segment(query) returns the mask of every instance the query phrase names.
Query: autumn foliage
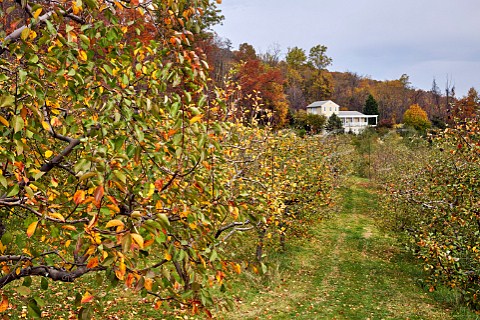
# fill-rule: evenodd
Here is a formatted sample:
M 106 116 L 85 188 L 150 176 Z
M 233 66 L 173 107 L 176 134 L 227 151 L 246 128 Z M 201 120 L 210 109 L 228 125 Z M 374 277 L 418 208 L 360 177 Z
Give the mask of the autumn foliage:
M 206 313 L 222 303 L 227 281 L 247 267 L 258 273 L 265 269 L 264 258 L 269 245 L 281 238 L 284 243 L 287 232 L 307 208 L 321 217 L 323 208 L 330 204 L 333 183 L 331 166 L 323 159 L 330 154 L 326 144 L 314 139 L 303 140 L 289 132 L 273 132 L 269 124 L 282 124 L 286 113 L 278 71 L 254 62 L 250 65 L 240 64 L 239 83 L 231 82 L 220 88 L 209 86 L 208 65 L 193 47 L 203 12 L 209 8 L 210 2 L 178 0 L 130 4 L 89 0 L 56 6 L 19 6 L 23 10 L 33 10 L 30 23 L 12 31 L 1 44 L 0 105 L 0 288 L 21 280 L 40 277 L 42 290 L 52 281 L 73 282 L 89 273 L 97 273 L 114 286 L 121 284 L 133 292 L 152 297 L 155 308 L 188 308 L 192 314 Z M 94 312 L 90 302 L 100 300 L 106 295 L 99 289 L 91 288 L 79 293 L 79 317 L 88 318 Z M 254 258 L 244 262 L 235 252 L 246 252 L 235 241 L 241 233 L 259 240 L 252 252 Z M 160 28 L 160 35 L 153 31 L 137 41 L 131 27 L 139 17 L 146 14 L 144 28 Z M 257 88 L 260 96 L 250 113 L 244 114 L 250 92 L 255 95 Z M 33 318 L 39 316 L 39 307 L 34 300 L 28 310 Z M 257 66 L 256 83 L 247 76 Z M 3 295 L 0 309 L 9 305 Z M 310 150 L 322 150 L 311 157 Z
M 412 127 L 417 130 L 422 132 L 429 128 L 431 125 L 426 112 L 417 104 L 413 104 L 407 111 L 406 110 L 403 116 L 403 123 L 408 126 Z

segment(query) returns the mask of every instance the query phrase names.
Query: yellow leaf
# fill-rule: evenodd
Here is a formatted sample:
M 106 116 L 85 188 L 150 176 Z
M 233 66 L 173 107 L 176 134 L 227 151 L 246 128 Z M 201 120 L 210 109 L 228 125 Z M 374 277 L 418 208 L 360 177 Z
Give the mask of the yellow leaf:
M 42 11 L 42 8 L 40 8 L 36 10 L 33 15 L 33 18 L 36 19 L 39 17 Z
M 48 159 L 49 158 L 53 155 L 53 153 L 51 150 L 47 150 L 44 155 L 46 156 L 44 157 Z
M 79 53 L 79 59 L 83 61 L 87 61 L 88 58 L 86 52 L 84 50 L 80 50 Z
M 31 30 L 29 34 L 29 38 L 30 40 L 34 40 L 37 36 L 37 33 L 33 30 Z
M 65 247 L 68 248 L 70 246 L 71 242 L 71 240 L 67 240 L 65 243 Z
M 93 295 L 92 295 L 87 291 L 82 297 L 81 303 L 88 303 L 92 301 L 94 297 Z
M 50 124 L 49 126 L 48 122 L 44 121 L 41 122 L 43 128 L 46 130 L 50 130 Z
M 4 117 L 0 116 L 0 122 L 7 127 L 9 127 L 9 123 Z
M 49 213 L 49 216 L 53 218 L 57 219 L 64 222 L 65 220 L 65 218 L 60 213 L 56 213 L 57 212 L 53 213 Z
M 147 194 L 147 198 L 152 196 L 154 194 L 155 190 L 155 185 L 150 183 L 149 186 L 149 190 Z
M 85 199 L 85 191 L 83 190 L 77 190 L 74 195 L 73 198 L 75 204 L 78 205 L 82 203 Z
M 36 222 L 31 223 L 27 229 L 27 236 L 30 237 L 33 235 L 36 229 L 38 222 L 39 221 L 34 221 Z
M 75 226 L 71 225 L 63 225 L 62 228 L 63 229 L 71 231 L 75 231 L 77 230 Z
M 3 312 L 7 310 L 9 306 L 8 299 L 8 297 L 6 295 L 2 294 L 2 300 L 0 304 L 0 312 Z
M 196 122 L 200 121 L 203 116 L 202 114 L 195 116 L 191 119 L 190 120 L 190 124 L 192 124 Z
M 138 234 L 134 233 L 132 233 L 130 234 L 133 241 L 138 244 L 139 247 L 142 248 L 144 247 L 144 240 L 142 236 Z
M 111 220 L 107 223 L 105 227 L 107 228 L 120 226 L 124 226 L 124 223 L 120 220 L 114 219 L 112 220 Z
M 24 28 L 26 29 L 22 30 L 21 35 L 21 39 L 25 41 L 28 37 L 30 32 L 30 29 L 28 28 Z

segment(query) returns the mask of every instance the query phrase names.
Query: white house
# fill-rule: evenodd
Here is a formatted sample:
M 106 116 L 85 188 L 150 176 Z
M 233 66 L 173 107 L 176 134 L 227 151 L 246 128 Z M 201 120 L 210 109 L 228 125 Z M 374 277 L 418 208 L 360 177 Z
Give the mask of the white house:
M 375 118 L 375 124 L 377 123 L 377 119 L 378 115 L 366 115 L 357 111 L 340 111 L 340 106 L 330 100 L 325 101 L 317 101 L 307 106 L 307 113 L 322 115 L 328 118 L 334 113 L 341 119 L 345 132 L 352 132 L 356 134 L 361 132 L 368 127 L 368 118 Z

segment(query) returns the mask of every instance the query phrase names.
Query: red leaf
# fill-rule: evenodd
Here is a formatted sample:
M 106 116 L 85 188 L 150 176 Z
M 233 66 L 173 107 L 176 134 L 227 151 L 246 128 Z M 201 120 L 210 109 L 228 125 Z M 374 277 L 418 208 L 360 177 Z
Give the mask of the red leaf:
M 100 185 L 95 189 L 94 194 L 94 202 L 97 208 L 100 208 L 101 204 L 101 201 L 104 195 L 104 189 L 103 185 Z

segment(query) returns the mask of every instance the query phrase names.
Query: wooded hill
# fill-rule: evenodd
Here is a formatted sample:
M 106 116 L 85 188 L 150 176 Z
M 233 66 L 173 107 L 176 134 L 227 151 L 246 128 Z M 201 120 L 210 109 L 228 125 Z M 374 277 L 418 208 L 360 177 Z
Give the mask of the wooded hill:
M 212 70 L 211 77 L 217 84 L 221 84 L 229 76 L 240 83 L 244 96 L 255 93 L 264 99 L 265 108 L 277 111 L 277 125 L 282 126 L 287 122 L 287 110 L 294 111 L 303 109 L 311 102 L 321 100 L 332 100 L 341 106 L 353 110 L 362 111 L 370 93 L 378 103 L 379 123 L 385 126 L 391 126 L 402 122 L 404 112 L 412 105 L 417 104 L 426 111 L 430 120 L 434 126 L 441 127 L 452 121 L 454 117 L 464 118 L 472 115 L 477 108 L 479 98 L 476 90 L 472 87 L 467 96 L 460 98 L 456 97 L 454 86 L 447 81 L 443 90 L 434 78 L 431 90 L 416 89 L 405 73 L 398 79 L 380 81 L 352 72 L 336 72 L 327 70 L 333 60 L 326 54 L 327 48 L 319 44 L 308 51 L 297 47 L 289 48 L 284 60 L 280 57 L 281 48 L 275 47 L 262 54 L 257 53 L 252 45 L 245 43 L 241 44 L 237 50 L 233 49 L 230 42 L 213 34 L 198 45 L 207 55 Z

